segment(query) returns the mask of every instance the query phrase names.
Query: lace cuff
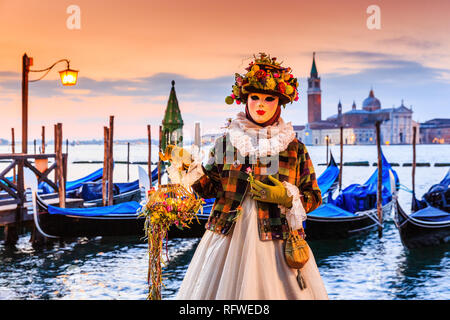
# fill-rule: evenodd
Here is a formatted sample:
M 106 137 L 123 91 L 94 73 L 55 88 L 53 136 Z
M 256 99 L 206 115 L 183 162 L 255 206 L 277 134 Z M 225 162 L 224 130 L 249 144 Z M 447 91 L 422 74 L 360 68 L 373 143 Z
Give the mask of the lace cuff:
M 289 227 L 293 230 L 297 230 L 302 228 L 302 222 L 307 219 L 306 213 L 300 198 L 303 195 L 300 195 L 299 188 L 287 182 L 283 181 L 282 184 L 286 188 L 288 196 L 293 196 L 292 203 L 292 208 L 287 208 L 281 205 L 278 206 L 281 210 L 281 213 L 285 214 L 288 222 Z

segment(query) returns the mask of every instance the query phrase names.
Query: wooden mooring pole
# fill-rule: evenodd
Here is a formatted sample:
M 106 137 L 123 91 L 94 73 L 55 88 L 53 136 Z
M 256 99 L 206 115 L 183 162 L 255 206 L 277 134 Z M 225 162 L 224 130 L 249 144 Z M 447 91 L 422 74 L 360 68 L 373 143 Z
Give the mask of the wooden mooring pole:
M 28 135 L 28 79 L 30 66 L 32 66 L 32 58 L 29 58 L 25 52 L 22 58 L 22 153 L 27 155 Z
M 130 169 L 129 171 L 130 167 L 130 142 L 127 142 L 127 182 L 129 182 L 130 178 Z
M 158 188 L 161 184 L 161 160 L 159 156 L 158 157 Z M 162 127 L 160 124 L 159 129 L 159 152 L 162 152 L 161 148 L 162 144 Z
M 148 173 L 150 184 L 150 188 L 152 185 L 152 180 L 151 157 L 152 152 L 151 147 L 151 125 L 147 125 L 148 145 Z
M 64 163 L 62 151 L 62 123 L 58 123 L 55 127 L 55 133 L 56 131 L 55 140 L 55 146 L 56 164 L 57 162 L 56 171 L 58 187 L 59 201 L 59 205 L 62 209 L 66 207 L 65 199 L 66 200 L 65 188 L 64 169 Z
M 15 152 L 15 135 L 14 128 L 11 129 L 12 137 L 11 146 L 12 154 L 16 153 Z M 14 166 L 13 171 L 13 183 L 16 183 L 16 166 Z
M 326 139 L 326 163 L 328 166 L 329 158 L 329 137 L 327 134 Z
M 414 200 L 415 202 L 415 178 L 416 160 L 416 137 L 417 131 L 416 133 L 417 127 L 413 126 L 413 152 L 412 171 L 412 194 L 413 192 L 412 206 L 413 210 L 416 210 Z
M 343 128 L 341 125 L 340 130 L 340 163 L 339 168 L 340 166 L 339 177 L 339 191 L 343 190 L 342 189 L 342 179 L 343 161 Z
M 109 123 L 110 124 L 109 131 L 109 155 L 108 172 L 109 170 L 108 179 L 108 205 L 113 205 L 113 171 L 114 167 L 113 152 L 113 140 L 114 134 L 113 136 L 114 128 L 114 116 L 110 116 Z
M 109 164 L 109 128 L 105 126 L 104 127 L 104 157 L 103 166 L 102 187 L 102 200 L 103 206 L 107 205 L 108 198 L 108 194 L 107 185 L 109 169 L 108 170 Z
M 379 238 L 383 237 L 382 236 L 383 226 L 383 221 L 382 198 L 382 169 L 383 171 L 382 164 L 381 152 L 380 129 L 380 125 L 381 123 L 382 122 L 378 121 L 375 123 L 376 127 L 376 132 L 377 152 L 377 156 L 378 160 L 377 164 L 378 168 L 377 189 L 377 213 L 379 222 L 378 231 Z
M 45 126 L 42 126 L 41 141 L 42 139 L 41 153 L 44 154 L 45 154 Z

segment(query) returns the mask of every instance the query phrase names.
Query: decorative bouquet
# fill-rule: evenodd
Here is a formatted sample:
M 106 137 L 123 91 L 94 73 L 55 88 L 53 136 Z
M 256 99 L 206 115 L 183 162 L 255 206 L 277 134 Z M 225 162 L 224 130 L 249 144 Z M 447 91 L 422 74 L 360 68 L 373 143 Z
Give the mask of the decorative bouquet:
M 183 229 L 184 227 L 189 228 L 189 224 L 191 224 L 194 218 L 198 220 L 196 215 L 198 211 L 203 209 L 204 199 L 197 197 L 193 192 L 178 184 L 169 184 L 165 185 L 161 185 L 157 190 L 153 189 L 149 192 L 149 198 L 147 204 L 142 207 L 140 216 L 145 216 L 145 231 L 148 238 L 149 262 L 148 278 L 149 290 L 148 300 L 161 300 L 162 273 L 162 253 L 163 241 L 167 236 L 169 228 L 174 225 L 178 228 Z

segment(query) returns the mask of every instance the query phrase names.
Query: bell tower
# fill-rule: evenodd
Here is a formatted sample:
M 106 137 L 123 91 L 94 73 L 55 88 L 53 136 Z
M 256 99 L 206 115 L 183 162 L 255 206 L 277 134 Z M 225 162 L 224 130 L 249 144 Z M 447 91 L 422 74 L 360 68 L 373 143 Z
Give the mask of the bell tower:
M 181 115 L 175 90 L 175 81 L 172 80 L 172 87 L 170 93 L 169 98 L 165 112 L 164 118 L 162 124 L 163 135 L 161 145 L 163 151 L 168 144 L 174 144 L 179 146 L 183 146 L 183 126 L 184 124 Z
M 320 81 L 320 77 L 318 77 L 318 73 L 315 60 L 315 51 L 313 54 L 313 59 L 312 68 L 310 73 L 310 77 L 308 79 L 308 92 L 307 90 L 308 98 L 308 123 L 316 122 L 317 121 L 321 121 L 321 94 Z

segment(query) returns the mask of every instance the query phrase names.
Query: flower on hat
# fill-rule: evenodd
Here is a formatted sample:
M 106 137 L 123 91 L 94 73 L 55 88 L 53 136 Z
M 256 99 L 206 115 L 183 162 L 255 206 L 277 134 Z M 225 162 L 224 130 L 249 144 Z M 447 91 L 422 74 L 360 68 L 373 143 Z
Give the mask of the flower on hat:
M 231 97 L 234 97 L 232 98 L 239 97 L 240 93 L 240 89 L 239 86 L 235 85 L 233 87 L 233 95 L 235 95 Z
M 266 84 L 267 85 L 265 85 L 268 90 L 275 90 L 277 84 L 274 78 L 272 77 L 271 77 L 267 79 Z
M 277 87 L 278 89 L 281 93 L 285 93 L 286 89 L 286 84 L 283 82 L 279 82 Z
M 260 80 L 266 77 L 267 73 L 263 70 L 259 70 L 255 72 L 255 75 L 258 80 Z
M 291 85 L 287 85 L 285 91 L 285 93 L 289 95 L 293 93 L 294 91 L 294 89 Z
M 225 99 L 225 102 L 230 105 L 233 104 L 234 100 L 231 96 L 227 96 Z

